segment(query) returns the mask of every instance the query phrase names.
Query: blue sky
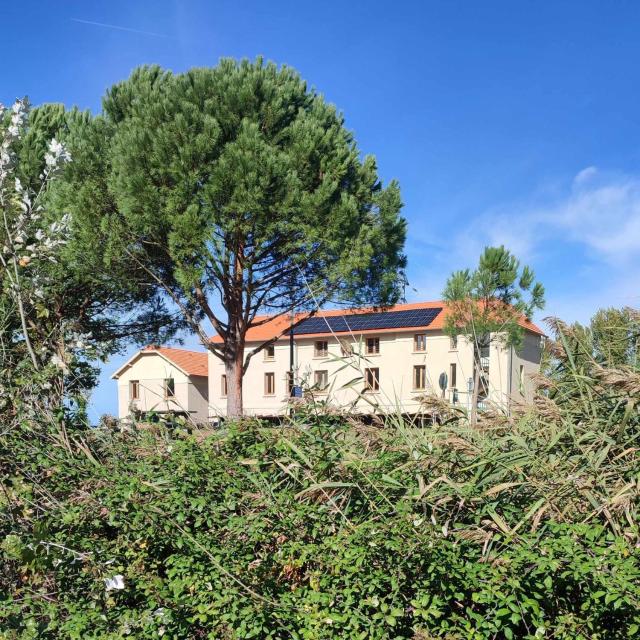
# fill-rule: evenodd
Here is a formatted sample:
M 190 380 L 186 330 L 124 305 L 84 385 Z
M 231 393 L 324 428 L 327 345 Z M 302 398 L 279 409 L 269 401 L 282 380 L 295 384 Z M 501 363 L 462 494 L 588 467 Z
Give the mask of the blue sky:
M 504 243 L 532 266 L 548 290 L 545 314 L 584 321 L 600 306 L 640 306 L 640 37 L 640 4 L 579 1 L 544 3 L 427 1 L 399 2 L 206 1 L 99 2 L 24 1 L 0 4 L 2 71 L 0 78 L 0 101 L 6 103 L 27 93 L 34 104 L 53 101 L 98 111 L 105 88 L 124 78 L 139 64 L 156 63 L 176 71 L 213 64 L 221 57 L 263 57 L 292 66 L 342 111 L 363 152 L 376 154 L 383 180 L 399 179 L 410 229 L 407 247 L 411 288 L 406 295 L 411 300 L 438 298 L 448 274 L 455 268 L 474 265 L 484 244 Z M 107 364 L 92 403 L 91 417 L 116 410 L 116 386 L 107 376 L 128 356 L 124 353 Z

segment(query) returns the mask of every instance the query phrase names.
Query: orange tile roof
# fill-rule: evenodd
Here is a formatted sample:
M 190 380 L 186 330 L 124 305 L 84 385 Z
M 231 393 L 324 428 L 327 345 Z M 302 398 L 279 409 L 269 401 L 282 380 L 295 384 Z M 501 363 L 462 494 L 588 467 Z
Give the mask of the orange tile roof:
M 141 354 L 152 352 L 158 353 L 174 364 L 188 375 L 197 376 L 208 376 L 208 357 L 206 352 L 198 352 L 175 348 L 162 347 L 149 345 L 140 352 Z
M 290 314 L 284 314 L 271 319 L 269 315 L 256 316 L 254 322 L 262 322 L 257 326 L 250 327 L 246 336 L 246 342 L 264 342 L 270 339 L 283 334 L 289 328 L 291 321 Z M 425 331 L 435 331 L 443 329 L 446 315 L 447 305 L 442 301 L 425 302 L 398 304 L 384 311 L 401 311 L 442 307 L 444 311 L 436 316 L 429 326 L 424 328 Z M 370 313 L 376 310 L 370 308 L 362 308 L 358 309 L 340 309 L 322 310 L 317 313 L 315 317 L 326 317 L 366 313 Z M 544 335 L 544 331 L 523 316 L 519 323 L 525 329 L 540 335 Z M 358 331 L 357 334 L 370 333 L 396 332 L 411 329 L 407 327 L 402 329 L 394 328 Z M 325 332 L 316 334 L 305 334 L 298 337 L 306 338 L 332 334 L 329 330 Z M 215 343 L 222 343 L 222 338 L 218 335 L 214 335 L 211 340 Z M 296 320 L 304 319 L 309 314 L 302 313 L 294 315 Z

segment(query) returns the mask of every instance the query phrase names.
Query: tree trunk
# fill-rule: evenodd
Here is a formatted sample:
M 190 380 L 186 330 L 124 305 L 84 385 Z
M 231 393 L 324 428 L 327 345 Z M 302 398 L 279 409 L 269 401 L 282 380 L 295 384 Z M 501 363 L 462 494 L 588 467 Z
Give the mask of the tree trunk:
M 244 349 L 238 349 L 225 359 L 225 369 L 227 384 L 227 418 L 233 418 L 243 416 L 243 404 L 242 389 L 243 373 Z

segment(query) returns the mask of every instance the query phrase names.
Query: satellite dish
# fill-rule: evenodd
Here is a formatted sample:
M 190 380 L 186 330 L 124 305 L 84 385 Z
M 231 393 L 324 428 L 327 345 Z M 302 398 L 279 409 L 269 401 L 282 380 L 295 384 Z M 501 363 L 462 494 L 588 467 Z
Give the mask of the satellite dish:
M 446 373 L 442 372 L 439 377 L 439 386 L 442 391 L 446 391 L 448 381 L 448 377 Z

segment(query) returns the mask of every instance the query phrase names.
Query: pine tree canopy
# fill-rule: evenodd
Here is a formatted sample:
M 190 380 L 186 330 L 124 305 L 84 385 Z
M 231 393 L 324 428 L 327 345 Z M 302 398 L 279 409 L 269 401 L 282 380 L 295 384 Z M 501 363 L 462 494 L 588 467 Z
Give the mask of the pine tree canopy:
M 445 329 L 450 335 L 463 335 L 472 343 L 485 347 L 493 334 L 498 334 L 506 344 L 518 347 L 521 343 L 523 331 L 520 321 L 523 317 L 530 319 L 535 310 L 544 308 L 544 288 L 541 283 L 535 281 L 534 272 L 527 266 L 521 267 L 520 261 L 503 246 L 498 247 L 486 247 L 481 256 L 476 271 L 464 270 L 454 272 L 447 281 L 442 298 L 449 303 L 450 311 L 447 317 Z
M 382 189 L 373 158 L 361 159 L 351 133 L 345 129 L 343 118 L 292 70 L 269 64 L 223 60 L 218 67 L 193 69 L 177 76 L 156 67 L 140 67 L 128 80 L 111 88 L 104 101 L 104 115 L 115 131 L 110 150 L 112 164 L 109 179 L 130 249 L 160 272 L 170 276 L 191 301 L 213 294 L 225 305 L 239 304 L 244 309 L 250 307 L 249 320 L 256 312 L 309 307 L 316 301 L 345 300 L 355 303 L 390 304 L 401 295 L 405 222 L 399 215 L 401 204 L 397 183 Z M 242 277 L 245 300 L 233 300 L 237 279 Z
M 386 306 L 400 299 L 404 284 L 406 222 L 400 214 L 402 205 L 398 183 L 381 184 L 373 156 L 362 157 L 341 115 L 291 69 L 270 63 L 224 59 L 214 68 L 195 68 L 177 75 L 155 66 L 139 67 L 127 80 L 113 86 L 103 99 L 103 112 L 79 138 L 85 147 L 73 176 L 68 176 L 65 193 L 75 216 L 82 218 L 85 229 L 99 229 L 105 236 L 102 249 L 106 262 L 128 260 L 137 278 L 143 270 L 145 279 L 181 309 L 182 316 L 208 347 L 227 362 L 244 349 L 244 336 L 258 313 L 285 313 L 290 310 L 312 310 L 329 302 Z M 202 323 L 206 317 L 224 340 L 224 348 L 209 344 Z M 85 179 L 101 175 L 87 190 Z

